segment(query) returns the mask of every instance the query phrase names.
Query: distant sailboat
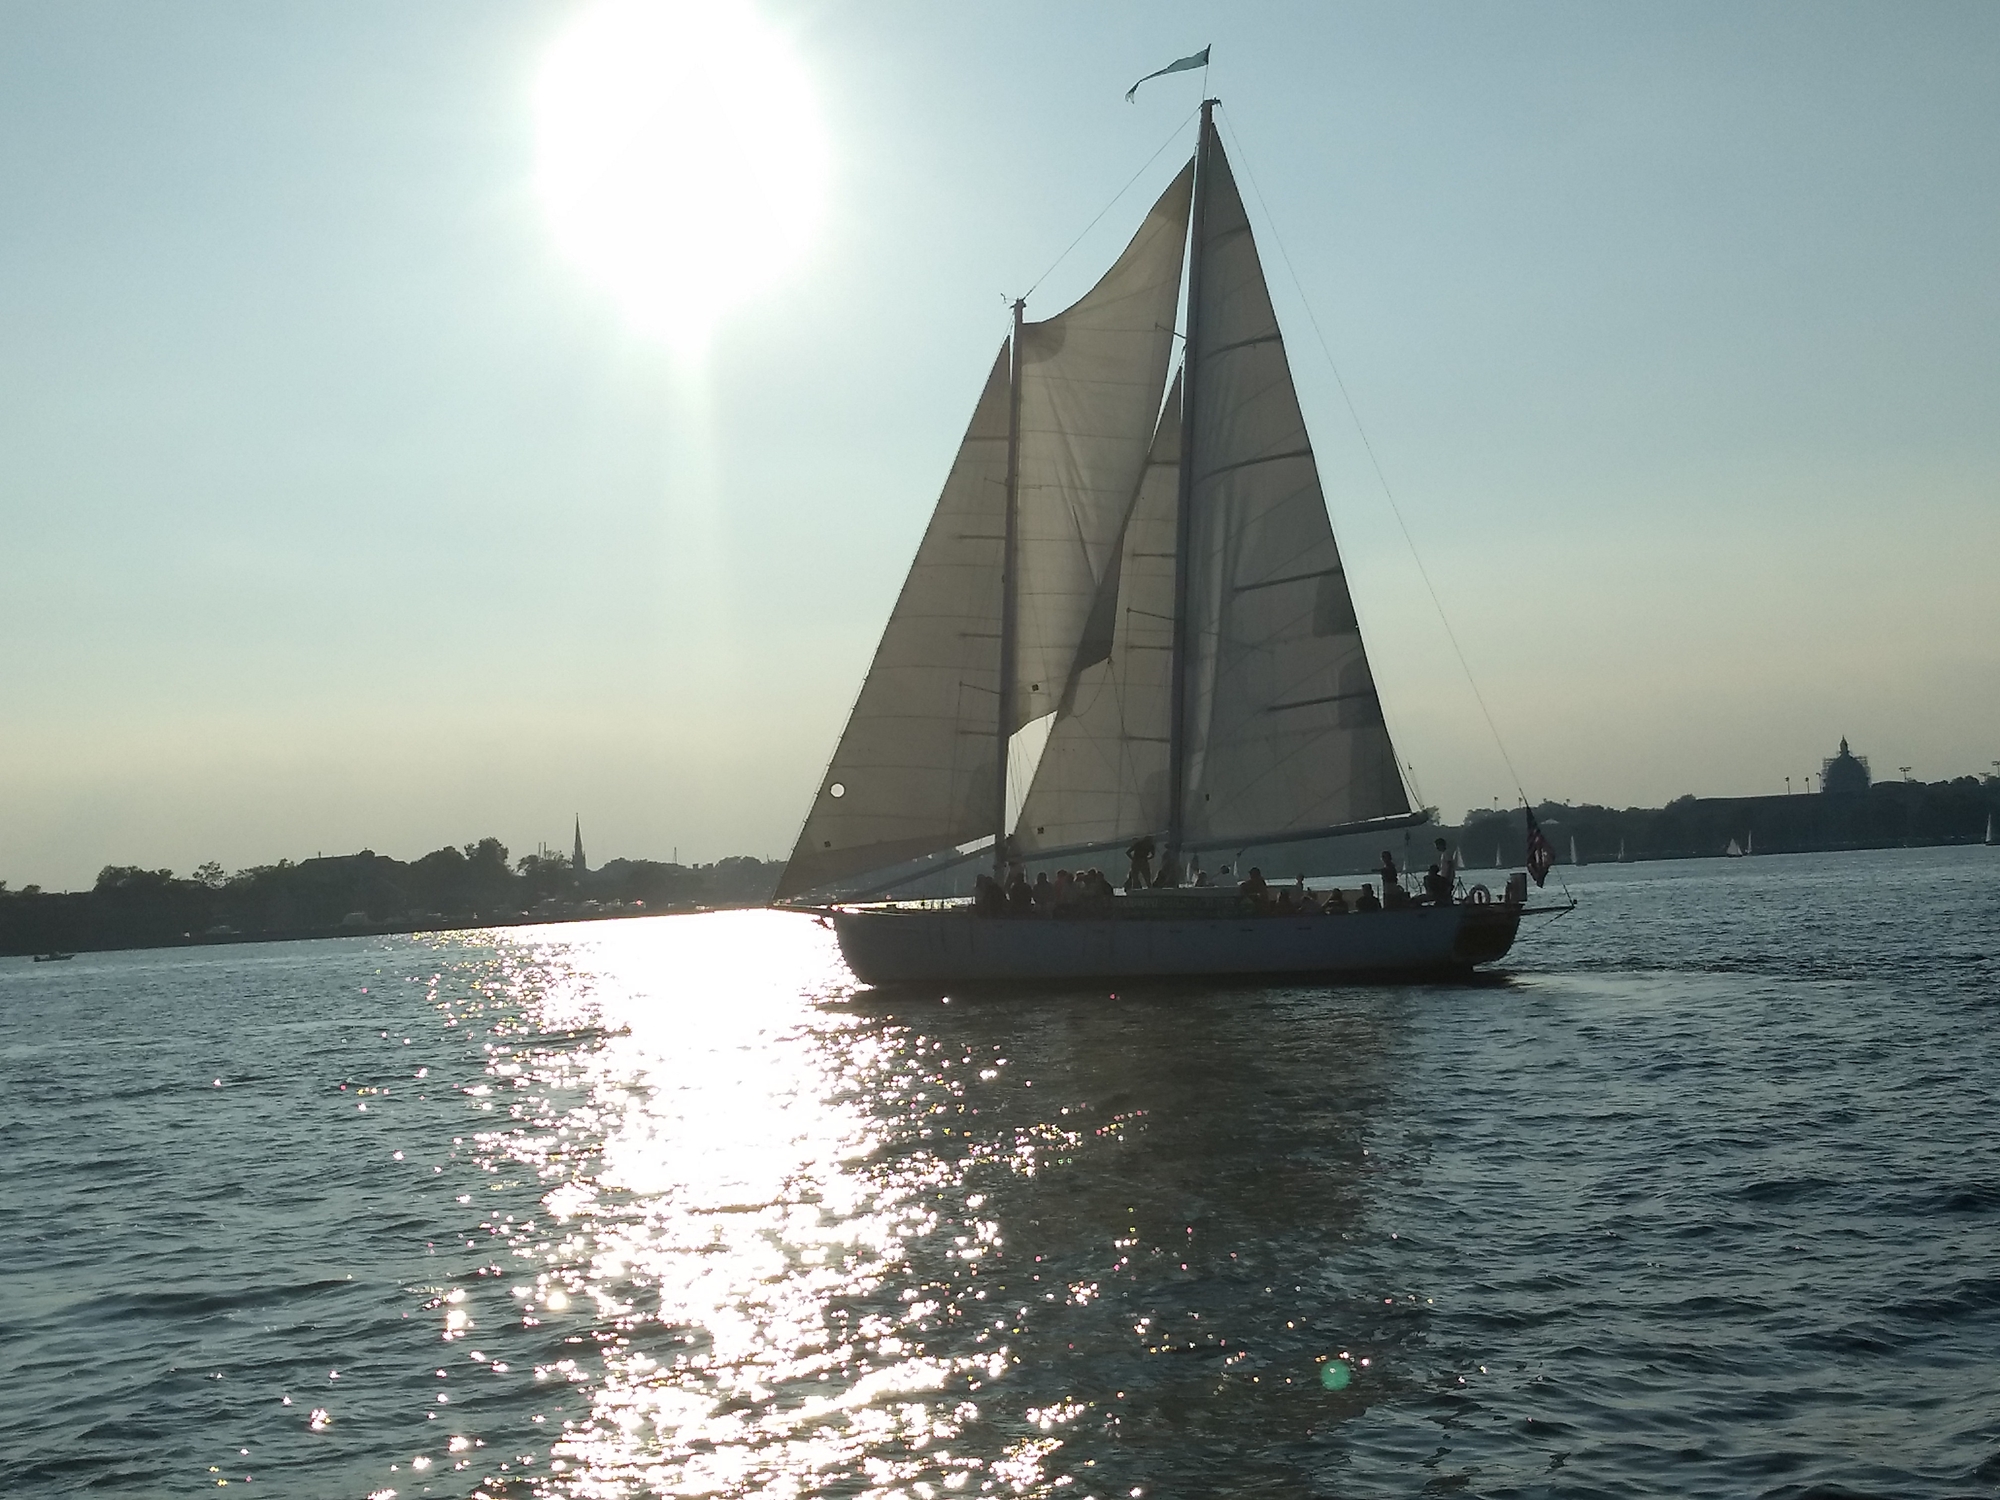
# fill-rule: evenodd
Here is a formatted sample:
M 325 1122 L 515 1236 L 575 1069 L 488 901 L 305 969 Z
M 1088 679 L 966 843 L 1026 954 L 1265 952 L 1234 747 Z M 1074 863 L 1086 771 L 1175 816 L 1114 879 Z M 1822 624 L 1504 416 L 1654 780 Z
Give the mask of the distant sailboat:
M 1746 855 L 1754 855 L 1754 829 L 1746 834 L 1746 846 L 1744 851 Z
M 1502 849 L 1496 845 L 1492 868 L 1496 870 L 1503 868 Z M 1988 842 L 1992 843 L 1991 830 L 1991 821 L 1989 817 Z
M 1732 836 L 1724 852 L 1725 857 L 1740 858 L 1744 856 L 1744 850 Z
M 1581 866 L 1585 864 L 1579 855 L 1575 838 L 1572 834 L 1570 841 L 1570 860 L 1573 866 Z
M 1995 836 L 1993 815 L 1989 813 L 1984 841 L 1987 846 L 1995 846 L 1996 842 Z
M 1627 862 L 1627 858 L 1624 841 L 1621 838 L 1618 851 L 1616 858 L 1618 862 Z

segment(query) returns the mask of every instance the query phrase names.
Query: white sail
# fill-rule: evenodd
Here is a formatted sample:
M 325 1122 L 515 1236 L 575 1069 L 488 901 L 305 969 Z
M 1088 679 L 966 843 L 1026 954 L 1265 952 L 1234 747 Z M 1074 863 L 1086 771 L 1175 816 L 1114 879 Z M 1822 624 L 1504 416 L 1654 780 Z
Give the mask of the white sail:
M 776 893 L 777 900 L 992 834 L 993 790 L 997 774 L 1001 590 L 1010 394 L 1010 348 L 1003 343 L 862 688 Z
M 1124 521 L 1118 549 L 1102 581 L 1061 696 L 1054 725 L 1014 832 L 1023 852 L 1083 845 L 1115 845 L 1166 826 L 1176 510 L 1181 436 L 1180 387 L 1177 381 L 1160 416 L 1149 460 Z
M 1218 138 L 1209 139 L 1189 417 L 1195 458 L 1188 532 L 1186 767 L 1183 816 L 1190 844 L 1241 841 L 1407 813 L 1409 805 L 1374 685 L 1280 334 L 1244 208 Z
M 1073 669 L 1075 655 L 1146 462 L 1171 355 L 1193 178 L 1192 161 L 1162 194 L 1118 261 L 1087 294 L 1055 317 L 1023 326 L 1021 344 L 1017 523 L 1014 730 L 1056 710 Z

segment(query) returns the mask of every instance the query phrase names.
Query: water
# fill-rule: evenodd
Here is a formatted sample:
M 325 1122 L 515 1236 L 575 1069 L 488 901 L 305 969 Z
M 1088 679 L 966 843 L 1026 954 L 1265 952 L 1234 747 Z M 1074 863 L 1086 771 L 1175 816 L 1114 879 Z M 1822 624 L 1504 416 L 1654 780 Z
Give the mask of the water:
M 225 1482 L 285 1496 L 1207 1496 L 2000 1494 L 2000 857 L 1975 849 L 1602 867 L 1569 873 L 1583 909 L 1526 937 L 1501 982 L 1464 987 L 1207 989 L 894 1002 L 852 993 L 826 931 L 804 918 L 751 912 L 463 935 L 117 954 L 0 965 L 0 1191 L 0 1490 L 10 1496 L 206 1494 Z

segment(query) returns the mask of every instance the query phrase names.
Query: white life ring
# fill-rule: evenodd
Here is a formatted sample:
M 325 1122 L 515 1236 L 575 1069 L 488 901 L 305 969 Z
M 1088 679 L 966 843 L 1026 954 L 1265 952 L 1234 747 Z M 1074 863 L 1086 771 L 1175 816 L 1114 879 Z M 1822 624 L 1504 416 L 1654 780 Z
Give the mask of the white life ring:
M 1468 900 L 1472 905 L 1484 906 L 1490 904 L 1492 896 L 1488 887 L 1483 884 L 1477 884 L 1471 888 L 1468 894 Z

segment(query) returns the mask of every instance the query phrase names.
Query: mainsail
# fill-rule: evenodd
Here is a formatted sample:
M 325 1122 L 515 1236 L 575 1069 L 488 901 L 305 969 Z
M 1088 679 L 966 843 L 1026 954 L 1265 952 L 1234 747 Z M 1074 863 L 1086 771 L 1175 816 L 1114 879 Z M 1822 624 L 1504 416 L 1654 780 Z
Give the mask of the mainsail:
M 1407 814 L 1410 809 L 1374 685 L 1279 330 L 1246 213 L 1219 138 L 1204 120 L 1204 194 L 1189 358 L 1193 364 L 1187 527 L 1183 824 L 1186 844 L 1243 844 Z

